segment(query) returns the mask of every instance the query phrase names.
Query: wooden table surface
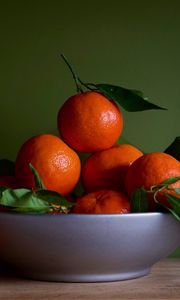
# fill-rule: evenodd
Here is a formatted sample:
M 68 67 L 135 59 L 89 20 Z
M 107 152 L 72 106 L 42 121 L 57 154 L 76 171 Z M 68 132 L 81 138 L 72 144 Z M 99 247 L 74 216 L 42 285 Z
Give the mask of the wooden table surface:
M 169 258 L 164 260 L 163 260 L 154 265 L 149 275 L 136 279 L 124 281 L 105 283 L 62 283 L 38 281 L 16 278 L 9 274 L 0 274 L 0 300 L 9 299 L 16 299 L 21 300 L 32 299 L 48 299 L 46 300 L 57 299 L 69 300 L 87 299 L 109 300 L 124 299 L 136 299 L 141 300 L 146 299 L 150 300 L 161 299 L 180 299 L 180 259 Z

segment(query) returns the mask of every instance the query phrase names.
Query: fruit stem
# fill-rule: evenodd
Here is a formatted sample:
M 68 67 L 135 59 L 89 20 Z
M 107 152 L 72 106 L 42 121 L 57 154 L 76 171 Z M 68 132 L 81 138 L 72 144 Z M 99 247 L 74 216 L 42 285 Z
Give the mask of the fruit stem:
M 63 59 L 70 70 L 71 72 L 76 85 L 77 90 L 78 94 L 80 91 L 82 94 L 83 90 L 79 82 L 78 76 L 77 76 L 72 67 L 65 56 L 63 55 L 65 54 L 61 54 L 62 59 Z
M 92 91 L 97 90 L 96 85 L 95 84 L 87 83 L 82 82 L 80 78 L 78 78 L 78 80 L 81 84 L 83 86 Z

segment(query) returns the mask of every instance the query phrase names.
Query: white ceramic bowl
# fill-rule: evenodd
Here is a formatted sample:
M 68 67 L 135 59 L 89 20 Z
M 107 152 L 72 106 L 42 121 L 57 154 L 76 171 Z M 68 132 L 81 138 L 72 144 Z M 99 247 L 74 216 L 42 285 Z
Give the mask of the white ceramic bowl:
M 2 212 L 0 215 L 0 254 L 1 262 L 6 264 L 12 270 L 17 274 L 21 276 L 40 280 L 74 282 L 90 282 L 124 280 L 139 277 L 148 274 L 153 264 L 167 256 L 180 245 L 180 223 L 172 215 L 163 213 L 139 213 L 119 215 L 120 214 L 104 215 L 80 215 L 76 214 L 62 215 L 28 215 Z

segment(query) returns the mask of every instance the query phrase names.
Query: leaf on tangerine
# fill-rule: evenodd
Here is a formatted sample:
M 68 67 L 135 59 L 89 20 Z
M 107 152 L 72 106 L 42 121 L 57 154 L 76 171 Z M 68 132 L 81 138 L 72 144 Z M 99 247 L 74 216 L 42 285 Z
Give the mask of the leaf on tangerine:
M 171 177 L 165 180 L 160 184 L 163 185 L 167 185 L 165 186 L 173 184 L 179 181 L 180 180 L 180 176 L 175 176 L 177 177 Z
M 131 200 L 131 211 L 134 212 L 148 212 L 148 205 L 147 192 L 142 186 L 141 188 L 137 188 L 132 195 Z
M 41 178 L 40 177 L 39 173 L 38 172 L 32 164 L 30 162 L 29 167 L 34 177 L 35 185 L 37 189 L 46 189 L 44 184 Z
M 121 106 L 127 111 L 132 112 L 156 109 L 166 110 L 166 108 L 161 107 L 148 101 L 146 96 L 144 97 L 142 92 L 125 88 L 118 86 L 107 84 L 92 84 L 90 85 L 96 89 L 96 91 L 97 91 L 101 93 L 109 99 L 118 102 L 120 106 Z M 86 87 L 88 86 L 86 83 Z
M 173 214 L 176 218 L 176 219 L 180 221 L 180 198 L 175 197 L 175 196 L 168 193 L 163 193 L 165 196 L 168 202 L 171 206 L 171 208 L 170 208 L 167 206 L 163 204 L 163 206 Z
M 23 212 L 39 212 L 37 213 L 47 212 L 50 208 L 50 207 L 49 203 L 37 197 L 35 192 L 32 190 L 22 188 L 20 189 L 10 189 L 8 188 L 3 191 L 2 192 L 0 198 L 0 205 L 10 208 L 12 211 Z

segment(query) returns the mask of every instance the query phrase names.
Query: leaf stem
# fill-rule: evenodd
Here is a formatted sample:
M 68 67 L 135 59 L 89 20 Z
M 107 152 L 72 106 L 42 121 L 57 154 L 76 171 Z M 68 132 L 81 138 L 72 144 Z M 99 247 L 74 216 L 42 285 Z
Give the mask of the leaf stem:
M 83 92 L 83 90 L 80 84 L 78 83 L 80 82 L 78 77 L 70 64 L 64 54 L 62 54 L 60 55 L 65 62 L 71 72 L 76 85 L 77 93 L 82 92 Z
M 86 83 L 82 82 L 80 78 L 78 78 L 78 79 L 81 84 L 81 85 L 85 87 L 91 91 L 98 91 L 98 89 L 95 84 L 90 83 Z

